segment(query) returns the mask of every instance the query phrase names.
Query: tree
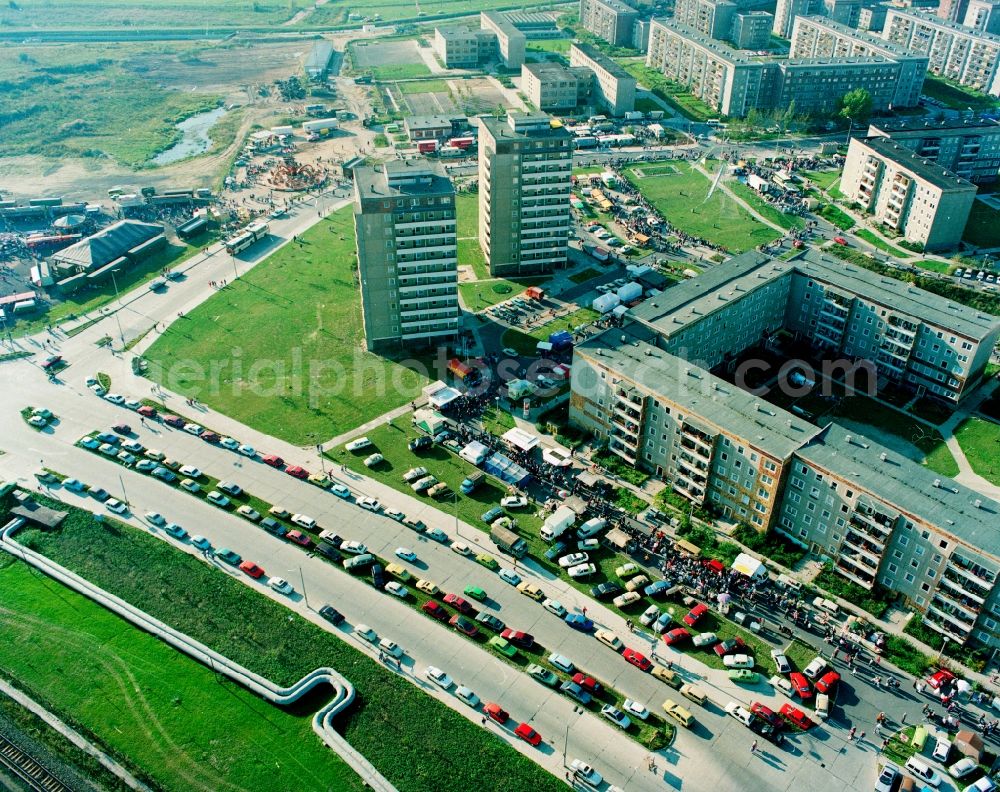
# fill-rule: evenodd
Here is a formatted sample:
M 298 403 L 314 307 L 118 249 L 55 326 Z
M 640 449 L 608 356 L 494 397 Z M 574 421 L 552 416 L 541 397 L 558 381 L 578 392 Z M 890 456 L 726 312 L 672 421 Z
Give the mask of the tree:
M 838 115 L 845 119 L 852 119 L 855 124 L 865 123 L 872 111 L 872 98 L 870 92 L 864 88 L 856 88 L 845 94 L 839 102 L 840 109 Z

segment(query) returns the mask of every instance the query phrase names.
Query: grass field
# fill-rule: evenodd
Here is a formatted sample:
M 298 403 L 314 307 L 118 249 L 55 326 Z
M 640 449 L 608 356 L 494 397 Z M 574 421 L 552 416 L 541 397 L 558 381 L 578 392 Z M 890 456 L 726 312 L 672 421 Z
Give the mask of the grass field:
M 73 29 L 153 27 L 182 28 L 271 26 L 289 20 L 297 11 L 313 6 L 312 0 L 287 0 L 264 2 L 235 0 L 207 7 L 196 0 L 171 0 L 167 3 L 150 0 L 61 0 L 57 3 L 46 0 L 19 0 L 15 3 L 5 4 L 0 12 L 0 29 L 37 28 L 35 27 Z
M 1000 424 L 977 417 L 969 417 L 956 429 L 955 435 L 969 463 L 975 472 L 995 485 L 1000 485 Z
M 457 245 L 458 262 L 460 266 L 467 265 L 471 266 L 477 280 L 481 280 L 488 279 L 490 276 L 485 256 L 479 244 L 478 239 L 464 239 L 458 240 Z
M 430 69 L 423 63 L 406 63 L 402 64 L 390 64 L 373 67 L 371 71 L 375 78 L 382 81 L 391 81 L 430 76 Z
M 0 126 L 3 130 L 3 156 L 34 154 L 52 157 L 78 156 L 91 157 L 107 156 L 127 165 L 142 165 L 158 152 L 171 146 L 180 136 L 174 126 L 186 117 L 216 107 L 222 98 L 211 94 L 167 90 L 124 66 L 125 60 L 152 51 L 183 52 L 190 44 L 125 44 L 103 43 L 98 47 L 81 44 L 6 46 L 0 48 L 0 91 L 5 99 L 0 107 Z M 0 19 L 11 11 L 0 11 Z
M 415 360 L 406 365 L 365 351 L 356 273 L 352 208 L 346 206 L 299 237 L 300 244 L 289 244 L 173 324 L 147 351 L 151 377 L 177 392 L 200 399 L 209 406 L 265 432 L 301 445 L 333 436 L 412 399 L 428 379 Z M 259 328 L 262 332 L 246 333 L 247 327 Z
M 841 170 L 829 170 L 825 171 L 807 171 L 803 173 L 804 176 L 824 190 L 828 190 L 833 184 L 840 180 L 841 174 Z
M 1000 212 L 981 201 L 976 200 L 973 205 L 963 236 L 963 241 L 976 246 L 990 248 L 1000 246 Z
M 781 233 L 760 223 L 732 198 L 718 189 L 709 196 L 711 184 L 705 176 L 694 170 L 684 170 L 684 165 L 679 173 L 644 177 L 637 176 L 634 169 L 625 170 L 625 175 L 672 225 L 690 234 L 701 237 L 721 245 L 733 252 L 743 252 L 778 238 Z
M 946 274 L 955 268 L 955 264 L 950 264 L 946 262 L 929 259 L 923 259 L 912 263 L 917 267 L 939 273 Z
M 636 78 L 640 84 L 644 86 L 667 103 L 685 117 L 694 121 L 704 121 L 710 118 L 719 117 L 719 112 L 701 100 L 686 91 L 678 84 L 666 78 L 663 74 L 641 62 L 632 61 L 622 64 L 626 70 Z
M 842 230 L 848 230 L 854 227 L 855 223 L 852 217 L 833 204 L 826 204 L 821 206 L 817 213 Z
M 426 789 L 455 790 L 560 789 L 563 784 L 496 738 L 344 642 L 232 578 L 138 530 L 109 522 L 98 528 L 91 517 L 74 509 L 57 533 L 25 532 L 25 539 L 46 555 L 266 677 L 286 685 L 316 667 L 330 665 L 345 675 L 357 688 L 358 700 L 350 715 L 339 724 L 343 735 L 403 792 L 421 792 Z M 256 772 L 247 789 L 350 789 L 331 774 L 314 779 L 302 770 L 299 758 L 314 746 L 328 762 L 332 755 L 309 730 L 308 718 L 301 718 L 302 734 L 281 728 L 280 711 L 244 693 L 253 716 L 233 706 L 249 722 L 262 718 L 269 743 L 246 753 Z M 216 719 L 233 733 L 247 726 L 239 723 L 229 724 L 225 704 L 243 691 L 227 683 L 217 686 L 226 700 L 215 709 L 205 706 L 189 713 L 185 695 L 169 698 L 153 710 L 157 718 L 183 721 Z M 90 655 L 68 644 L 66 662 L 53 663 L 53 656 L 64 644 L 50 641 L 48 659 L 38 665 L 46 675 L 66 674 L 83 691 L 92 692 L 93 684 L 81 686 L 68 665 L 89 663 Z M 173 661 L 160 674 L 165 685 L 173 684 Z M 90 678 L 114 692 L 114 677 L 105 681 L 90 674 Z M 94 707 L 112 708 L 98 696 L 89 695 Z M 203 783 L 197 789 L 225 789 L 227 785 Z M 298 771 L 304 783 L 281 774 Z M 175 747 L 164 743 L 159 750 L 171 754 Z M 208 748 L 224 751 L 227 746 L 208 743 Z M 167 788 L 195 788 L 190 784 L 173 784 Z M 503 775 L 490 772 L 494 767 L 504 767 Z M 141 709 L 136 716 L 153 723 Z M 215 742 L 229 742 L 224 733 Z M 101 637 L 114 641 L 115 633 Z
M 330 3 L 320 7 L 308 18 L 307 23 L 313 25 L 330 25 L 339 26 L 347 24 L 358 25 L 361 18 L 373 18 L 377 16 L 384 21 L 444 15 L 463 16 L 485 10 L 498 9 L 497 5 L 489 0 L 393 0 L 367 0 L 364 4 L 347 6 L 336 3 Z M 519 8 L 530 9 L 539 5 L 544 5 L 543 0 L 524 0 L 515 5 Z M 347 19 L 348 12 L 358 15 L 358 19 Z M 514 4 L 506 3 L 498 7 L 506 8 Z
M 7 649 L 0 663 L 3 675 L 41 694 L 59 714 L 85 726 L 115 753 L 124 755 L 164 788 L 205 789 L 239 789 L 363 790 L 361 778 L 312 734 L 309 713 L 295 714 L 272 706 L 93 603 L 6 556 L 0 559 L 0 635 Z M 295 743 L 294 760 L 286 749 L 287 743 Z
M 769 221 L 785 229 L 801 229 L 806 225 L 802 217 L 782 212 L 766 201 L 751 188 L 741 182 L 735 181 L 727 183 L 728 187 L 740 198 L 744 201 L 755 211 Z
M 575 327 L 591 323 L 600 317 L 600 313 L 590 308 L 583 307 L 531 330 L 526 333 L 516 329 L 509 329 L 502 335 L 502 346 L 514 348 L 521 354 L 534 355 L 537 350 L 537 342 L 547 340 L 551 334 L 564 330 L 572 331 Z
M 1000 104 L 997 99 L 964 87 L 945 79 L 928 74 L 921 91 L 925 95 L 938 100 L 954 109 L 962 110 L 971 109 L 978 112 L 996 109 Z
M 498 278 L 470 283 L 459 283 L 459 292 L 466 308 L 471 311 L 478 312 L 504 301 L 517 296 L 530 286 L 541 286 L 548 282 L 550 276 L 542 275 L 532 277 L 519 278 L 515 280 Z
M 456 229 L 458 238 L 478 238 L 478 215 L 479 211 L 478 206 L 479 195 L 475 193 L 459 193 L 456 197 L 456 214 L 457 220 Z
M 446 81 L 441 79 L 432 79 L 430 80 L 422 80 L 401 82 L 397 83 L 397 88 L 404 94 L 435 93 L 448 93 L 450 89 Z
M 913 254 L 896 247 L 883 240 L 872 232 L 866 229 L 861 229 L 853 233 L 859 238 L 867 242 L 880 250 L 898 258 L 910 258 Z

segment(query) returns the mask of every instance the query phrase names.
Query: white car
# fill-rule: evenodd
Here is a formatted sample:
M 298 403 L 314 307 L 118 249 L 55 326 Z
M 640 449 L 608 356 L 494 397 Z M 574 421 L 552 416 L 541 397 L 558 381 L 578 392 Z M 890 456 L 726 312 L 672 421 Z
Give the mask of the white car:
M 732 717 L 748 727 L 753 721 L 754 716 L 750 711 L 736 702 L 732 701 L 725 705 L 725 711 Z
M 240 445 L 238 441 L 230 437 L 224 437 L 219 440 L 219 445 L 227 449 L 232 450 L 237 450 Z
M 288 581 L 279 577 L 272 577 L 269 581 L 269 587 L 281 594 L 289 595 L 293 593 L 294 589 Z
M 100 447 L 100 442 L 93 438 L 89 436 L 85 436 L 78 441 L 81 446 L 87 449 L 94 449 Z
M 976 781 L 965 788 L 964 792 L 995 792 L 997 785 L 989 776 L 983 776 Z
M 515 586 L 521 582 L 521 576 L 512 569 L 502 567 L 497 571 L 500 578 L 509 584 Z
M 256 457 L 256 450 L 251 446 L 244 444 L 240 444 L 237 450 L 240 454 L 250 458 Z
M 573 775 L 582 780 L 595 787 L 599 786 L 603 781 L 602 775 L 591 766 L 580 759 L 573 759 L 570 765 Z
M 506 496 L 501 499 L 500 505 L 505 508 L 512 509 L 525 508 L 528 504 L 528 499 L 522 496 Z
M 397 597 L 404 599 L 408 598 L 409 594 L 409 590 L 404 586 L 398 582 L 394 581 L 390 581 L 385 584 L 385 590 Z
M 543 608 L 553 614 L 560 618 L 563 618 L 567 612 L 566 608 L 558 601 L 547 597 L 542 604 Z
M 353 632 L 365 640 L 371 643 L 376 643 L 378 639 L 377 633 L 369 626 L 360 622 L 353 628 Z
M 140 453 L 145 449 L 140 442 L 133 440 L 126 440 L 121 443 L 121 448 L 136 455 Z
M 364 465 L 370 468 L 376 466 L 384 460 L 384 456 L 380 453 L 374 453 L 367 457 L 364 461 Z
M 793 698 L 793 689 L 790 682 L 787 678 L 775 675 L 769 678 L 770 684 L 790 698 Z
M 561 557 L 558 562 L 561 568 L 568 568 L 588 561 L 589 557 L 587 553 L 579 552 L 577 553 L 572 553 Z
M 197 467 L 190 465 L 183 465 L 178 469 L 178 473 L 182 476 L 193 479 L 197 479 L 201 477 L 202 473 Z
M 124 514 L 129 510 L 126 504 L 121 501 L 114 498 L 109 498 L 105 503 L 105 507 L 110 511 L 119 515 Z
M 295 524 L 310 531 L 315 528 L 317 524 L 314 518 L 303 514 L 293 514 L 290 519 Z
M 156 512 L 146 512 L 144 516 L 146 520 L 152 524 L 158 526 L 163 526 L 166 522 L 165 518 L 160 514 Z
M 960 759 L 948 768 L 948 772 L 953 778 L 960 779 L 972 773 L 978 766 L 975 760 L 969 757 Z
M 122 395 L 115 393 L 108 393 L 103 397 L 108 401 L 114 404 L 120 405 L 124 403 L 125 399 Z
M 623 608 L 641 599 L 641 595 L 637 592 L 627 592 L 614 598 L 612 603 L 619 608 Z
M 647 720 L 649 716 L 649 710 L 638 702 L 631 699 L 626 699 L 622 705 L 622 709 L 629 714 L 642 720 Z
M 942 763 L 946 763 L 951 752 L 952 746 L 951 741 L 946 738 L 939 738 L 936 742 L 934 749 L 932 753 L 932 758 Z
M 194 435 L 200 436 L 204 431 L 203 427 L 197 424 L 189 422 L 184 425 L 183 430 L 188 433 Z
M 349 442 L 345 445 L 345 449 L 352 452 L 364 449 L 370 447 L 373 443 L 366 437 L 361 437 Z
M 640 623 L 645 626 L 649 626 L 659 618 L 660 612 L 659 608 L 654 605 L 650 605 L 643 613 L 640 617 Z
M 466 686 L 458 686 L 455 691 L 455 696 L 473 708 L 477 708 L 480 703 L 480 699 L 471 689 Z
M 460 542 L 453 542 L 450 547 L 452 551 L 460 555 L 464 556 L 468 556 L 471 554 L 471 550 L 467 544 Z
M 191 537 L 191 544 L 198 549 L 202 550 L 206 550 L 211 547 L 211 543 L 203 535 L 195 535 Z
M 577 579 L 586 577 L 596 572 L 596 566 L 592 563 L 585 563 L 570 567 L 567 571 L 570 578 Z
M 938 787 L 942 780 L 942 776 L 923 760 L 913 755 L 905 764 L 905 770 L 913 775 L 921 781 L 934 787 Z
M 737 669 L 750 669 L 754 667 L 755 661 L 752 656 L 745 654 L 732 654 L 724 656 L 723 661 L 726 668 Z
M 384 515 L 395 521 L 399 522 L 403 522 L 407 516 L 402 511 L 395 509 L 384 509 Z
M 779 674 L 787 674 L 791 672 L 791 666 L 784 653 L 773 648 L 770 653 Z
M 415 467 L 410 469 L 403 474 L 403 480 L 408 483 L 413 482 L 426 476 L 428 472 L 425 467 Z
M 395 550 L 395 556 L 412 563 L 417 561 L 417 555 L 413 551 L 404 547 L 400 547 Z
M 379 648 L 385 653 L 399 660 L 404 654 L 404 650 L 395 642 L 385 638 L 382 638 L 379 643 Z
M 816 680 L 823 672 L 827 666 L 827 661 L 821 657 L 817 657 L 807 665 L 803 671 L 804 675 L 811 680 Z
M 629 729 L 631 725 L 631 721 L 625 713 L 611 705 L 604 705 L 601 710 L 602 716 L 616 725 L 623 730 Z
M 433 666 L 428 666 L 425 671 L 426 676 L 433 682 L 443 689 L 448 690 L 453 684 L 453 682 L 449 675 L 442 670 Z
M 370 497 L 364 497 L 356 501 L 357 505 L 362 508 L 374 512 L 378 512 L 381 508 L 381 504 L 377 499 Z
M 121 451 L 116 455 L 117 459 L 127 466 L 133 465 L 137 460 L 135 456 L 131 454 L 126 451 Z
M 567 674 L 572 674 L 575 669 L 574 663 L 568 658 L 561 654 L 553 652 L 547 658 L 550 664 Z
M 344 552 L 356 555 L 364 554 L 368 552 L 366 545 L 360 542 L 352 540 L 342 542 L 340 549 Z
M 702 648 L 718 642 L 717 635 L 713 632 L 706 632 L 695 635 L 692 639 L 692 644 L 698 648 Z

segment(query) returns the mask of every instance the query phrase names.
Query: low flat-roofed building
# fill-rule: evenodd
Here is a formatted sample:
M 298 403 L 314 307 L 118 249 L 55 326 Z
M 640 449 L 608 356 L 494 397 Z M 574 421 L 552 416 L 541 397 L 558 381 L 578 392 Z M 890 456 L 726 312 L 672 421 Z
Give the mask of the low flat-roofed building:
M 637 80 L 615 61 L 593 46 L 583 43 L 573 43 L 570 48 L 570 66 L 575 67 L 583 67 L 589 69 L 594 76 L 594 90 L 592 94 L 607 110 L 612 116 L 620 116 L 634 110 Z
M 545 61 L 538 63 L 526 63 L 522 66 L 521 89 L 531 103 L 543 112 L 568 111 L 586 103 L 594 78 L 593 72 L 584 67 L 568 67 L 558 63 Z
M 497 39 L 493 32 L 486 30 L 475 30 L 464 28 L 436 28 L 432 48 L 446 68 L 473 68 L 490 60 L 497 52 Z
M 464 118 L 456 118 L 444 116 L 409 116 L 404 119 L 404 126 L 412 141 L 436 139 L 440 140 L 450 137 L 455 133 L 457 125 L 463 125 Z
M 164 229 L 159 225 L 128 219 L 118 222 L 54 254 L 51 258 L 52 263 L 59 269 L 70 269 L 80 272 L 92 272 L 120 259 L 134 262 L 154 252 L 165 244 Z

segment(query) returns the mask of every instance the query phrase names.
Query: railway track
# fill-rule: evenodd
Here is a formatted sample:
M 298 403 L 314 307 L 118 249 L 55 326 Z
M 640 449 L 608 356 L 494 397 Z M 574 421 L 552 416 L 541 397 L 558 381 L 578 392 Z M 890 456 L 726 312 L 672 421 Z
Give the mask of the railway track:
M 5 737 L 0 734 L 0 763 L 15 775 L 29 785 L 31 789 L 37 792 L 72 792 L 72 788 L 62 782 L 41 764 L 20 748 Z

